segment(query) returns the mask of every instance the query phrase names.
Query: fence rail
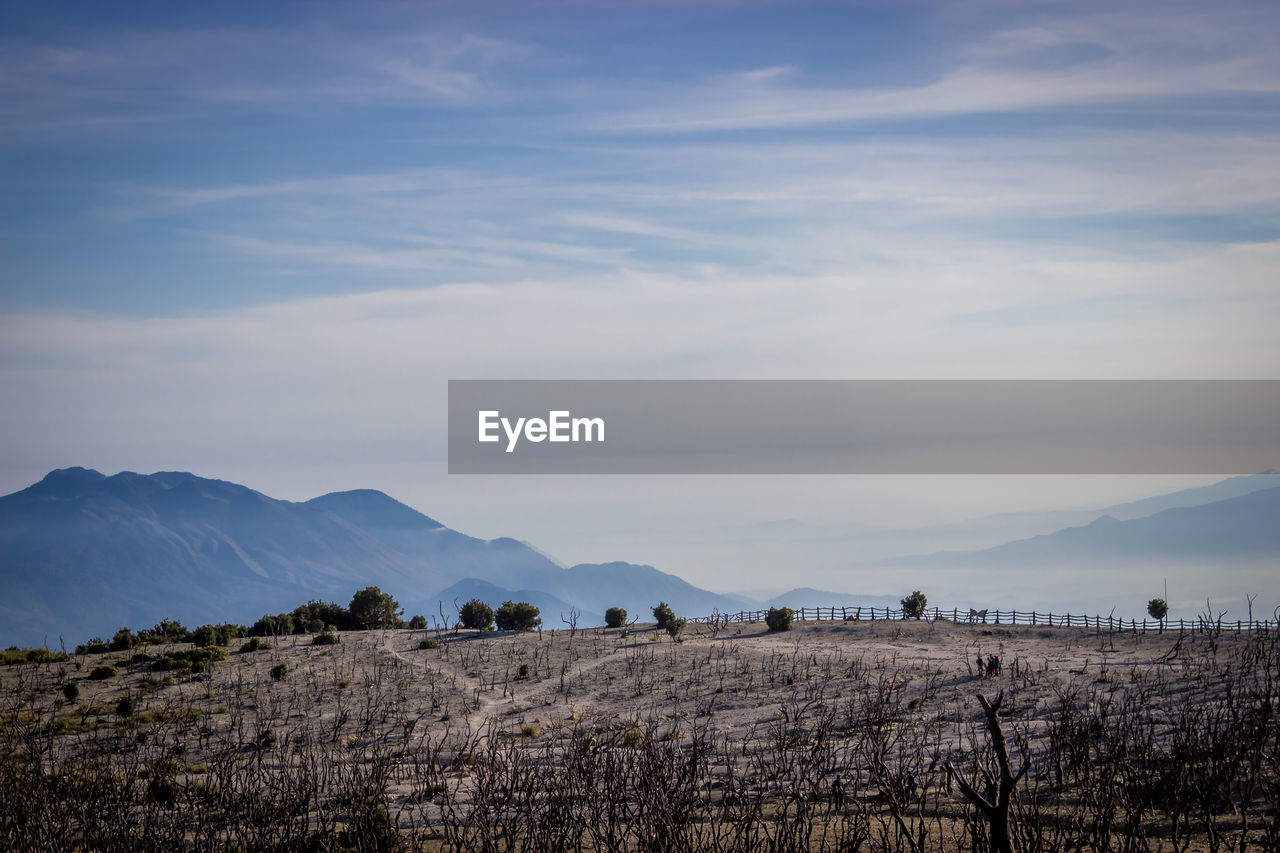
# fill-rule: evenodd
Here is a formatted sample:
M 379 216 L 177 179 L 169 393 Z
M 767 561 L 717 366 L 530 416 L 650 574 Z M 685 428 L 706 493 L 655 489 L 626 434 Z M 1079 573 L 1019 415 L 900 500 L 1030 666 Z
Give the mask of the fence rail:
M 1140 620 L 1098 615 L 1075 615 L 1012 610 L 962 610 L 956 607 L 948 610 L 935 607 L 925 609 L 921 618 L 927 620 L 945 619 L 962 624 L 1017 625 L 1056 627 L 1080 627 L 1117 632 L 1158 630 L 1197 631 L 1265 631 L 1280 630 L 1280 620 L 1228 620 L 1203 616 L 1192 619 Z M 813 607 L 792 609 L 796 621 L 882 621 L 907 619 L 902 609 L 865 606 L 861 607 Z M 728 624 L 764 622 L 768 610 L 731 612 L 693 618 L 688 621 L 709 624 L 719 622 Z

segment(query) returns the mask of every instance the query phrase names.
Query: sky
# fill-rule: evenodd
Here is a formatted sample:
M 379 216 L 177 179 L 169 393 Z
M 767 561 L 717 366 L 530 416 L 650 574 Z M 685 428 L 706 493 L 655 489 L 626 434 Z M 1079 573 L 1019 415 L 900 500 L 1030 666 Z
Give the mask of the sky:
M 194 471 L 295 500 L 342 488 L 377 487 L 467 533 L 524 538 L 565 560 L 647 561 L 709 587 L 775 586 L 765 565 L 727 570 L 673 545 L 677 532 L 789 518 L 820 523 L 954 520 L 993 511 L 1103 505 L 1214 478 L 450 477 L 445 472 L 445 392 L 448 378 L 1275 378 L 1280 359 L 1280 50 L 1280 8 L 1271 2 L 991 3 L 536 2 L 518 3 L 2 3 L 0 11 L 0 493 L 21 489 L 55 467 Z M 854 574 L 820 580 L 852 589 L 885 582 Z

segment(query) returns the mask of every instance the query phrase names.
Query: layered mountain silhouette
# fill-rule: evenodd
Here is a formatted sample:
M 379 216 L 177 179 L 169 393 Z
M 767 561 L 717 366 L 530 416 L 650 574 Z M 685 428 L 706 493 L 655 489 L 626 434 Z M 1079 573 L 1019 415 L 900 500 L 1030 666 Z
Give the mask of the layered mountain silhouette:
M 314 599 L 346 603 L 355 590 L 373 584 L 394 595 L 409 613 L 448 621 L 457 615 L 453 605 L 478 597 L 496 607 L 507 599 L 529 601 L 541 609 L 546 627 L 562 627 L 561 617 L 578 611 L 580 627 L 601 624 L 605 609 L 618 605 L 644 620 L 659 599 L 689 616 L 780 606 L 896 605 L 896 597 L 850 595 L 800 588 L 765 601 L 708 592 L 651 566 L 619 562 L 564 567 L 526 543 L 507 538 L 484 540 L 462 534 L 376 490 L 336 492 L 301 503 L 278 500 L 241 485 L 180 472 L 102 474 L 82 467 L 56 470 L 29 488 L 0 498 L 0 575 L 6 594 L 0 601 L 0 644 L 75 644 L 93 635 L 108 636 L 119 627 L 148 627 L 167 617 L 191 625 L 225 621 L 245 623 Z M 1019 570 L 1030 567 L 1192 563 L 1224 565 L 1233 561 L 1271 565 L 1280 555 L 1280 489 L 1273 471 L 1113 507 L 1092 521 L 982 549 L 874 560 L 876 566 L 947 566 Z
M 436 614 L 441 600 L 452 617 L 453 586 L 468 578 L 486 583 L 486 596 L 530 601 L 534 591 L 546 597 L 548 625 L 558 626 L 560 604 L 583 612 L 582 625 L 593 624 L 608 606 L 644 607 L 664 596 L 678 611 L 694 613 L 731 602 L 651 567 L 621 563 L 563 568 L 538 551 L 513 539 L 480 540 L 453 530 L 376 490 L 333 493 L 302 503 L 278 500 L 241 485 L 178 472 L 104 474 L 83 467 L 55 470 L 34 486 L 0 498 L 0 574 L 7 592 L 0 604 L 0 640 L 6 643 L 57 645 L 60 636 L 70 645 L 95 634 L 106 636 L 123 626 L 148 627 L 167 617 L 193 625 L 220 621 L 245 622 L 316 599 L 346 603 L 355 590 L 373 584 L 396 596 L 408 613 Z
M 1175 506 L 1143 517 L 1120 519 L 1107 513 L 1086 524 L 975 551 L 956 551 L 905 557 L 880 563 L 899 565 L 942 565 L 1001 568 L 1024 566 L 1059 566 L 1088 563 L 1213 562 L 1251 562 L 1280 558 L 1280 487 L 1272 487 L 1194 506 Z M 1148 506 L 1159 506 L 1165 501 L 1154 498 Z M 1207 487 L 1210 495 L 1225 491 Z

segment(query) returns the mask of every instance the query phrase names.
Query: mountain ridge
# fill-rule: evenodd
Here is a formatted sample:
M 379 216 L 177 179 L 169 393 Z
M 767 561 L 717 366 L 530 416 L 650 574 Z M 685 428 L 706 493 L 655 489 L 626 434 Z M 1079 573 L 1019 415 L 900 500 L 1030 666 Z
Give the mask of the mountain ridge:
M 1012 564 L 1058 565 L 1068 561 L 1087 559 L 1187 559 L 1280 556 L 1280 486 L 1197 505 L 1171 507 L 1146 516 L 1126 520 L 1104 513 L 1090 522 L 977 550 L 945 551 L 877 561 L 880 565 L 923 565 L 941 562 L 964 566 L 994 566 Z
M 178 471 L 106 474 L 79 466 L 53 470 L 34 485 L 0 498 L 0 576 L 10 594 L 0 605 L 7 641 L 42 642 L 53 635 L 76 641 L 95 634 L 108 635 L 120 627 L 147 627 L 167 617 L 194 624 L 224 621 L 250 623 L 265 613 L 283 612 L 314 598 L 346 602 L 357 589 L 374 584 L 395 595 L 409 613 L 434 613 L 438 595 L 466 578 L 476 578 L 498 589 L 541 595 L 558 608 L 562 603 L 592 618 L 622 601 L 667 594 L 678 609 L 693 613 L 728 600 L 651 567 L 620 562 L 565 567 L 512 537 L 482 540 L 454 530 L 379 491 L 364 489 L 328 493 L 304 502 L 282 501 L 242 485 Z

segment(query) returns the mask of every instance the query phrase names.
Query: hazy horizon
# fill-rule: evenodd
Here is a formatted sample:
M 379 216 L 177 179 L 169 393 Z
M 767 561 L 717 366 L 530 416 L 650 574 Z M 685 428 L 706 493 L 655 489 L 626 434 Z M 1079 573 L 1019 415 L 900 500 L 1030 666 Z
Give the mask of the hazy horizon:
M 1269 614 L 1280 596 L 1270 558 L 1216 561 L 1211 574 L 1202 562 L 1123 559 L 1076 564 L 1066 571 L 1062 565 L 1028 566 L 1026 571 L 968 566 L 962 561 L 903 561 L 903 555 L 924 556 L 938 552 L 974 551 L 1090 523 L 1113 504 L 1164 495 L 1184 487 L 1218 482 L 1221 478 L 1117 478 L 1131 487 L 1146 479 L 1145 490 L 1116 501 L 1101 498 L 1117 491 L 1097 477 L 848 477 L 843 482 L 917 480 L 902 500 L 916 504 L 921 482 L 945 481 L 973 496 L 975 484 L 1031 486 L 1043 501 L 1046 480 L 1089 486 L 1078 493 L 1086 502 L 1068 506 L 1050 500 L 1038 505 L 1018 498 L 1019 512 L 962 516 L 918 515 L 914 525 L 870 524 L 836 516 L 822 522 L 793 519 L 754 520 L 722 512 L 719 523 L 710 523 L 711 516 L 650 518 L 643 525 L 619 520 L 609 506 L 598 517 L 616 527 L 592 529 L 586 523 L 566 530 L 559 544 L 537 535 L 539 528 L 564 529 L 564 519 L 557 513 L 547 521 L 535 517 L 509 531 L 474 527 L 391 492 L 390 496 L 462 533 L 484 539 L 515 537 L 564 566 L 618 561 L 650 565 L 716 593 L 753 596 L 762 601 L 798 586 L 869 597 L 899 596 L 913 588 L 926 588 L 936 606 L 1105 613 L 1111 610 L 1129 618 L 1141 616 L 1148 598 L 1167 593 L 1173 617 L 1194 617 L 1208 608 L 1241 617 L 1249 595 L 1256 596 L 1254 616 Z M 238 482 L 269 497 L 301 503 L 321 493 L 293 497 L 277 494 L 252 482 Z M 800 487 L 813 478 L 776 476 L 757 478 Z M 683 479 L 683 490 L 708 478 L 637 478 L 639 482 Z M 580 477 L 575 480 L 615 483 L 628 478 Z M 1010 500 L 1010 496 L 990 487 L 987 500 Z M 569 493 L 586 506 L 592 498 L 574 489 Z M 1097 495 L 1098 502 L 1089 504 L 1085 495 Z M 871 489 L 872 496 L 883 496 L 883 489 Z

